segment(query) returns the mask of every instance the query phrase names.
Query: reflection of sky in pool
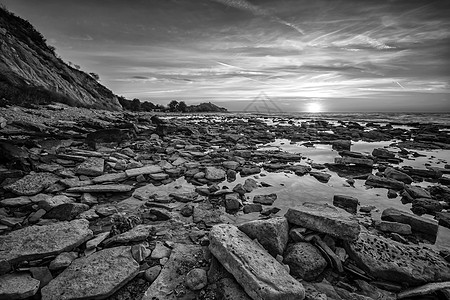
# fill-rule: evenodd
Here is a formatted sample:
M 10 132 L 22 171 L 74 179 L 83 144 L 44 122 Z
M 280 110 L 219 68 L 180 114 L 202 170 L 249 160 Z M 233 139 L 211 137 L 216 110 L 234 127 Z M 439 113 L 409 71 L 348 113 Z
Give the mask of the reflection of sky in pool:
M 274 205 L 282 209 L 277 215 L 283 215 L 288 208 L 304 202 L 319 202 L 332 204 L 333 195 L 342 194 L 358 198 L 361 206 L 374 205 L 377 209 L 371 213 L 374 218 L 380 218 L 382 210 L 392 207 L 411 213 L 411 204 L 403 205 L 400 200 L 401 196 L 391 200 L 387 196 L 387 189 L 377 188 L 369 188 L 364 185 L 365 180 L 356 180 L 354 187 L 349 186 L 345 178 L 339 176 L 335 173 L 325 168 L 324 172 L 332 175 L 328 183 L 321 183 L 310 175 L 298 176 L 292 173 L 281 172 L 277 173 L 263 172 L 267 176 L 260 176 L 257 180 L 269 183 L 273 187 L 260 188 L 249 194 L 251 200 L 255 194 L 263 194 L 276 193 L 278 198 Z M 312 147 L 303 146 L 302 142 L 292 143 L 286 139 L 278 139 L 274 142 L 264 145 L 258 150 L 280 150 L 292 153 L 301 153 L 306 159 L 300 163 L 306 165 L 311 162 L 323 164 L 328 163 L 333 163 L 335 157 L 339 157 L 338 152 L 328 144 L 316 144 Z M 427 156 L 405 160 L 397 166 L 411 166 L 415 168 L 425 168 L 424 164 L 428 162 L 430 166 L 443 168 L 445 163 L 450 163 L 450 150 L 411 150 Z M 400 149 L 396 147 L 389 147 L 393 141 L 372 142 L 352 141 L 351 150 L 370 155 L 375 148 L 385 147 L 397 153 Z M 450 229 L 440 227 L 437 243 L 438 246 L 450 246 Z M 257 217 L 256 213 L 251 215 L 239 215 L 235 221 L 240 222 Z M 239 177 L 237 181 L 226 185 L 232 188 L 236 184 L 245 180 Z M 426 187 L 434 184 L 425 181 L 421 183 L 412 184 Z M 430 215 L 423 216 L 432 219 Z

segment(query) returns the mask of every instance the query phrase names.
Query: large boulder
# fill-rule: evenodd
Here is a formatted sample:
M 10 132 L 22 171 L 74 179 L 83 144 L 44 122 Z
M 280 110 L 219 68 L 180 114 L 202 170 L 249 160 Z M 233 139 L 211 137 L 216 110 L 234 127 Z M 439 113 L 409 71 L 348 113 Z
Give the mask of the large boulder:
M 106 249 L 73 261 L 70 266 L 66 269 L 46 286 L 42 290 L 42 300 L 84 299 L 104 299 L 108 297 L 136 276 L 139 271 L 139 264 L 133 259 L 130 246 L 123 246 L 119 247 Z
M 273 256 L 276 257 L 277 254 L 282 255 L 287 244 L 289 236 L 289 226 L 285 217 L 280 217 L 264 220 L 256 220 L 248 222 L 241 224 L 238 228 L 245 233 L 252 239 L 257 239 L 260 244 Z
M 325 233 L 344 240 L 354 240 L 358 237 L 360 230 L 357 220 L 349 213 L 341 209 L 324 204 L 309 203 L 305 203 L 289 209 L 285 215 L 289 223 L 295 224 L 315 231 Z
M 0 273 L 8 271 L 14 264 L 27 260 L 34 260 L 72 250 L 92 237 L 93 233 L 89 228 L 89 222 L 84 219 L 80 219 L 69 222 L 61 222 L 49 225 L 39 226 L 32 226 L 14 231 L 4 236 L 0 236 Z
M 300 243 L 290 244 L 286 250 L 283 262 L 289 265 L 291 273 L 292 274 L 301 278 L 307 281 L 313 280 L 319 275 L 323 272 L 327 265 L 327 261 L 323 257 L 318 249 L 313 245 L 309 243 L 303 242 L 298 242 Z
M 359 267 L 377 279 L 413 285 L 417 285 L 430 282 L 450 280 L 450 265 L 437 253 L 428 248 L 412 245 L 406 245 L 365 231 L 360 234 L 358 240 L 351 242 L 347 242 L 345 245 L 346 250 L 351 259 L 355 261 Z
M 246 235 L 236 227 L 228 224 L 215 225 L 211 230 L 209 235 L 211 252 L 234 277 L 252 299 L 260 299 L 273 300 L 277 299 L 294 300 L 300 300 L 305 298 L 305 291 L 301 283 L 295 280 L 280 263 Z

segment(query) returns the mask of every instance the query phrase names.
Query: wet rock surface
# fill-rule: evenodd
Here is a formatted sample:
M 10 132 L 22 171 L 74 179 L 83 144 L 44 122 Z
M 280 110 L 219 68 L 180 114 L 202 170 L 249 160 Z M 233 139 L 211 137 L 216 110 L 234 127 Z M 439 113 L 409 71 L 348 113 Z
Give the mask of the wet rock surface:
M 431 128 L 419 123 L 396 128 L 371 122 L 364 123 L 348 120 L 328 121 L 319 119 L 301 120 L 291 117 L 244 115 L 160 115 L 157 122 L 154 114 L 87 110 L 59 106 L 38 109 L 0 108 L 0 272 L 4 277 L 30 273 L 39 283 L 38 289 L 22 287 L 19 293 L 26 296 L 36 293 L 38 298 L 46 288 L 58 295 L 56 290 L 64 289 L 60 275 L 66 274 L 74 290 L 69 293 L 82 293 L 76 288 L 88 283 L 81 277 L 68 275 L 74 267 L 108 272 L 109 268 L 119 275 L 113 280 L 96 280 L 99 296 L 81 295 L 78 299 L 103 298 L 118 300 L 147 298 L 151 295 L 161 299 L 249 299 L 257 297 L 242 286 L 253 286 L 225 271 L 217 278 L 214 274 L 216 255 L 205 250 L 212 242 L 210 231 L 218 224 L 230 223 L 237 226 L 222 231 L 229 238 L 235 234 L 245 239 L 246 248 L 240 252 L 243 258 L 251 257 L 247 244 L 251 244 L 261 256 L 270 259 L 261 269 L 265 272 L 274 269 L 295 278 L 279 283 L 269 274 L 260 281 L 246 261 L 239 262 L 257 285 L 280 294 L 299 289 L 297 283 L 305 283 L 305 299 L 344 299 L 393 298 L 385 290 L 400 293 L 425 282 L 447 280 L 447 270 L 440 257 L 448 259 L 446 238 L 449 226 L 450 191 L 447 178 L 450 173 L 449 160 L 445 156 L 450 147 L 447 130 L 433 130 L 433 137 L 422 134 Z M 293 264 L 290 251 L 297 244 L 303 244 L 303 256 L 295 257 L 304 264 Z M 365 245 L 367 249 L 358 253 L 345 244 Z M 367 228 L 377 240 L 374 244 L 362 234 Z M 429 297 L 437 286 L 425 287 L 420 293 Z M 403 263 L 417 265 L 421 270 L 403 268 Z M 123 259 L 131 269 L 112 263 Z M 384 269 L 371 266 L 374 260 L 380 260 Z M 427 248 L 439 247 L 441 257 Z M 393 280 L 399 271 L 404 281 Z M 117 255 L 118 250 L 126 246 L 130 249 Z M 415 254 L 415 260 L 406 260 L 409 254 Z M 302 268 L 313 270 L 302 274 Z M 380 247 L 382 255 L 374 254 Z

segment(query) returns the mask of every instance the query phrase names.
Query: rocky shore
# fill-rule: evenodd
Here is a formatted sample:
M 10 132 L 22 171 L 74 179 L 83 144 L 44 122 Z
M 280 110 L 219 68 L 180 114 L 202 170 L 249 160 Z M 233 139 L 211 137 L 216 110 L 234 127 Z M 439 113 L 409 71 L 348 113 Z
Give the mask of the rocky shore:
M 63 105 L 49 105 L 33 109 L 14 107 L 0 108 L 0 299 L 241 299 L 450 299 L 450 248 L 435 244 L 441 231 L 450 227 L 450 165 L 444 158 L 439 160 L 439 166 L 410 167 L 401 163 L 423 157 L 423 150 L 450 151 L 449 127 L 421 123 L 409 124 L 315 120 L 299 121 L 294 119 L 251 115 L 159 115 L 71 108 Z M 296 192 L 294 205 L 285 206 L 286 197 L 269 189 L 274 183 L 267 179 L 273 174 L 285 174 L 300 182 L 313 177 L 320 189 L 336 176 L 345 180 L 345 186 L 329 196 L 328 203 L 321 201 L 303 201 L 301 189 Z M 301 154 L 261 147 L 280 139 L 301 143 L 306 147 L 325 144 L 335 149 L 335 159 L 325 163 L 317 163 Z M 351 190 L 359 182 L 368 189 L 381 189 L 393 207 L 364 206 Z M 396 150 L 379 147 L 368 153 L 352 151 L 354 141 L 374 142 L 391 141 Z M 400 201 L 405 204 L 405 209 L 398 209 Z

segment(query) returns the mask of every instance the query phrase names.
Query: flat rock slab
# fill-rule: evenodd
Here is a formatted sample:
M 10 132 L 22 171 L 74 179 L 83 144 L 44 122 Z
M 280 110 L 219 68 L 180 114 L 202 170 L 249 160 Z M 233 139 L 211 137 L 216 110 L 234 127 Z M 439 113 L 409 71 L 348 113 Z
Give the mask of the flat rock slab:
M 122 184 L 106 184 L 104 185 L 92 185 L 84 186 L 69 188 L 66 192 L 73 193 L 95 193 L 114 192 L 128 192 L 132 190 L 134 186 Z
M 404 183 L 400 181 L 393 179 L 381 177 L 374 175 L 370 174 L 365 182 L 365 185 L 372 186 L 378 188 L 385 188 L 397 190 L 400 190 L 404 188 Z
M 163 172 L 162 168 L 158 165 L 150 165 L 142 167 L 126 170 L 125 172 L 128 177 L 135 177 L 139 175 L 143 175 L 150 174 L 159 173 Z
M 193 269 L 196 268 L 201 260 L 206 259 L 206 249 L 200 246 L 196 245 L 175 244 L 175 246 L 171 253 L 169 260 L 166 263 L 158 276 L 145 293 L 142 300 L 147 300 L 162 299 L 166 300 L 185 299 L 196 299 L 197 292 L 191 291 L 185 287 L 185 279 L 188 272 Z
M 89 228 L 89 222 L 84 219 L 80 219 L 69 222 L 61 222 L 49 225 L 39 226 L 32 226 L 22 229 L 14 231 L 4 236 L 0 236 L 0 271 L 9 269 L 14 264 L 27 260 L 33 260 L 60 253 L 65 251 L 69 251 L 83 243 L 92 237 L 93 233 Z
M 209 233 L 210 243 L 209 247 L 212 253 L 221 263 L 235 278 L 237 282 L 241 285 L 249 296 L 253 299 L 276 300 L 274 299 L 295 300 L 300 300 L 305 298 L 305 291 L 302 284 L 293 278 L 288 272 L 285 267 L 281 264 L 260 246 L 236 227 L 232 225 L 221 224 L 213 227 Z
M 94 157 L 90 157 L 79 165 L 75 170 L 76 175 L 77 174 L 91 176 L 98 176 L 103 174 L 104 170 L 104 159 L 102 158 Z
M 346 243 L 345 247 L 350 258 L 356 262 L 359 267 L 378 279 L 414 285 L 437 281 L 450 280 L 450 264 L 443 259 L 439 254 L 429 249 L 423 247 L 412 245 L 407 245 L 364 231 L 360 235 L 357 241 Z
M 438 230 L 438 222 L 434 220 L 428 219 L 412 214 L 404 212 L 394 208 L 386 208 L 382 213 L 381 219 L 387 221 L 396 222 L 410 225 L 413 232 L 419 232 L 431 236 L 436 237 Z
M 152 231 L 154 227 L 152 225 L 148 225 L 140 224 L 128 231 L 118 235 L 112 237 L 104 242 L 105 245 L 124 243 L 141 241 L 145 240 L 149 236 Z
M 35 173 L 33 174 L 29 174 L 13 183 L 4 187 L 4 189 L 18 195 L 26 195 L 28 196 L 35 195 L 42 191 L 60 179 L 59 177 L 51 173 Z
M 289 209 L 285 215 L 289 223 L 295 224 L 318 232 L 325 233 L 344 240 L 356 240 L 360 232 L 360 228 L 356 219 L 349 213 L 344 210 L 324 204 L 308 203 L 303 204 Z
M 104 299 L 110 296 L 129 281 L 135 277 L 139 271 L 139 265 L 132 256 L 130 246 L 122 246 L 121 247 L 109 248 L 79 259 L 74 260 L 69 267 L 65 269 L 62 273 L 41 290 L 43 300 L 85 299 Z
M 213 180 L 211 181 L 220 180 L 224 180 L 226 176 L 226 172 L 223 170 L 218 168 L 212 167 L 206 167 L 205 170 L 205 178 L 208 180 Z
M 399 293 L 398 292 L 397 299 L 399 299 L 421 296 L 434 293 L 436 291 L 444 289 L 450 289 L 450 281 L 445 281 L 447 282 L 439 282 L 426 284 L 422 286 L 403 291 Z
M 11 274 L 0 276 L 0 299 L 10 300 L 19 299 L 25 299 L 34 295 L 35 295 L 38 290 L 40 285 L 40 281 L 32 278 L 30 274 L 26 273 L 15 273 Z
M 107 182 L 115 182 L 122 181 L 128 178 L 125 172 L 121 172 L 119 173 L 111 173 L 98 176 L 92 179 L 92 182 L 96 184 Z
M 40 281 L 31 277 L 31 275 L 27 273 L 15 273 L 11 274 L 0 276 L 0 299 L 10 300 L 19 299 L 25 299 L 32 296 L 38 292 Z

